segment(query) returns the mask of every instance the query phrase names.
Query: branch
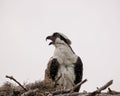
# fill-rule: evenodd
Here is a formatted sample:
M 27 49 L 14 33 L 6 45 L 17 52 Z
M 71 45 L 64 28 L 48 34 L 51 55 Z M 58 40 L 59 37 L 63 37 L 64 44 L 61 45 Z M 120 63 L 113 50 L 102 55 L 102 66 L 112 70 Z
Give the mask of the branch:
M 120 92 L 115 91 L 110 89 L 109 87 L 108 89 L 108 93 L 114 95 L 120 94 Z
M 113 83 L 113 80 L 111 80 L 108 82 L 103 86 L 99 88 L 96 89 L 98 90 L 91 92 L 93 93 L 90 93 L 86 96 L 95 96 L 97 94 L 101 93 L 101 91 L 106 89 L 108 87 Z
M 88 80 L 86 79 L 82 81 L 73 87 L 74 88 L 63 90 L 65 89 L 61 90 L 60 90 L 52 92 L 53 95 L 65 94 L 73 92 L 73 90 L 74 90 L 78 87 L 80 86 Z
M 88 80 L 86 79 L 82 81 L 77 84 L 71 89 L 70 90 L 71 93 L 75 91 L 74 90 L 80 86 Z
M 62 74 L 60 74 L 60 75 L 55 81 L 54 87 L 56 87 L 58 82 L 62 76 Z
M 28 90 L 28 91 L 20 95 L 23 96 L 35 96 L 36 92 L 40 90 L 37 88 L 33 90 Z
M 24 89 L 24 91 L 28 91 L 25 87 L 18 82 L 15 78 L 12 77 L 14 76 L 10 76 L 6 75 L 6 78 L 10 78 L 8 79 L 15 81 L 20 87 Z

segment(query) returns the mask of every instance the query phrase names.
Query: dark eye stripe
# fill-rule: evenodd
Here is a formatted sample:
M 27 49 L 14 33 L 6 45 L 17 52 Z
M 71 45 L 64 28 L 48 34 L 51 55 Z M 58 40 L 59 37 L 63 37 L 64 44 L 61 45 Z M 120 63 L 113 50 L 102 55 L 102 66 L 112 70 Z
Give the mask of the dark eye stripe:
M 64 42 L 68 44 L 67 40 L 62 36 L 60 34 L 60 39 L 64 41 Z
M 61 35 L 60 34 L 56 32 L 56 33 L 53 34 L 54 37 L 58 37 L 66 43 L 68 44 L 67 40 Z

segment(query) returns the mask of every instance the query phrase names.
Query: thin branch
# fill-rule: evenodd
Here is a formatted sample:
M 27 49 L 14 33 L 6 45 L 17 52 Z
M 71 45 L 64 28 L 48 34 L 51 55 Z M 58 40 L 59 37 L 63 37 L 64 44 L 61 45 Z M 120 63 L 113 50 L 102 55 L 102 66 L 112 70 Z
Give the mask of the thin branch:
M 110 89 L 109 87 L 108 89 L 108 93 L 114 95 L 120 94 L 120 92 L 115 91 Z
M 35 96 L 35 93 L 40 90 L 37 88 L 33 90 L 28 90 L 28 91 L 20 95 L 23 96 Z
M 74 90 L 80 86 L 88 80 L 86 79 L 82 81 L 77 84 L 71 89 L 70 88 L 70 92 L 74 92 Z
M 95 96 L 97 94 L 101 93 L 101 91 L 106 89 L 108 87 L 113 83 L 113 80 L 111 80 L 108 82 L 103 86 L 99 88 L 96 89 L 98 90 L 91 92 L 93 93 L 91 93 L 86 96 Z
M 14 76 L 10 76 L 6 75 L 6 78 L 10 78 L 8 79 L 15 81 L 20 87 L 24 89 L 24 91 L 28 91 L 25 87 L 18 82 L 15 78 L 12 77 Z
M 88 80 L 86 79 L 82 81 L 76 85 L 72 88 L 70 89 L 68 89 L 64 90 L 66 89 L 60 90 L 58 90 L 51 93 L 54 95 L 65 94 L 73 92 L 73 90 L 74 90 L 80 86 Z
M 113 80 L 111 80 L 108 82 L 103 86 L 97 89 L 95 92 L 99 93 L 103 90 L 104 90 L 108 87 L 113 83 Z
M 64 89 L 62 90 L 58 90 L 51 93 L 54 95 L 65 94 L 70 92 L 70 89 L 65 89 L 67 90 Z
M 60 74 L 60 75 L 55 81 L 54 87 L 56 87 L 58 82 L 62 76 L 62 74 Z

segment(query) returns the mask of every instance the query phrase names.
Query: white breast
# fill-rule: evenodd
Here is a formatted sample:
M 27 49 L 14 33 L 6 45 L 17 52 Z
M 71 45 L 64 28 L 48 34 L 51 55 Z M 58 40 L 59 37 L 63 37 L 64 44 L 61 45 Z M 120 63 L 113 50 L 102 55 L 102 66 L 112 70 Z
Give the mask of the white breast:
M 77 60 L 77 55 L 75 55 L 67 45 L 60 45 L 62 44 L 58 45 L 54 52 L 54 53 L 53 57 L 58 59 L 58 62 L 61 64 L 70 65 L 68 64 L 75 63 Z
M 60 67 L 58 71 L 58 78 L 62 73 L 62 76 L 59 81 L 59 84 L 63 85 L 64 88 L 69 88 L 73 87 L 75 78 L 74 69 L 74 64 L 77 60 L 77 55 L 75 55 L 67 45 L 58 45 L 60 46 L 56 46 L 58 47 L 56 48 L 54 53 L 53 58 L 57 58 L 58 61 L 60 65 Z

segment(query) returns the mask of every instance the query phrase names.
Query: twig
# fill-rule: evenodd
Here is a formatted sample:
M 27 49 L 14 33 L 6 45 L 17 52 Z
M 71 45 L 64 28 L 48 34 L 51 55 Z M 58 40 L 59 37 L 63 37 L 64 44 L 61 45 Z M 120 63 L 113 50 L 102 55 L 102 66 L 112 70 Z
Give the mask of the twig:
M 75 91 L 74 90 L 80 86 L 88 80 L 86 79 L 82 81 L 77 84 L 71 89 L 70 90 L 71 93 Z
M 15 78 L 12 77 L 14 76 L 10 76 L 6 75 L 6 78 L 10 78 L 8 79 L 15 81 L 20 87 L 24 89 L 24 91 L 28 91 L 25 87 L 18 82 Z
M 54 87 L 56 87 L 58 82 L 62 76 L 62 74 L 60 74 L 60 75 L 55 81 Z
M 80 86 L 88 80 L 86 79 L 82 81 L 73 87 L 74 88 L 63 90 L 58 90 L 51 93 L 54 95 L 65 94 L 73 92 L 74 90 Z
M 109 87 L 108 89 L 108 93 L 113 95 L 120 94 L 120 92 L 115 91 L 110 89 Z
M 108 82 L 103 86 L 99 88 L 97 86 L 97 90 L 92 92 L 93 93 L 90 93 L 86 96 L 95 96 L 97 94 L 101 93 L 101 91 L 106 89 L 108 87 L 113 83 L 113 80 L 111 80 Z
M 63 94 L 62 96 L 81 96 L 79 92 L 72 92 L 74 93 Z
M 103 90 L 104 90 L 108 87 L 113 83 L 113 80 L 111 80 L 108 82 L 103 86 L 97 89 L 95 92 L 99 93 Z
M 70 89 L 65 89 L 67 90 L 64 89 L 62 90 L 58 90 L 51 93 L 54 95 L 65 94 L 70 92 Z
M 28 91 L 20 95 L 23 96 L 34 96 L 37 91 L 39 91 L 39 89 L 37 88 L 33 90 L 28 90 Z

